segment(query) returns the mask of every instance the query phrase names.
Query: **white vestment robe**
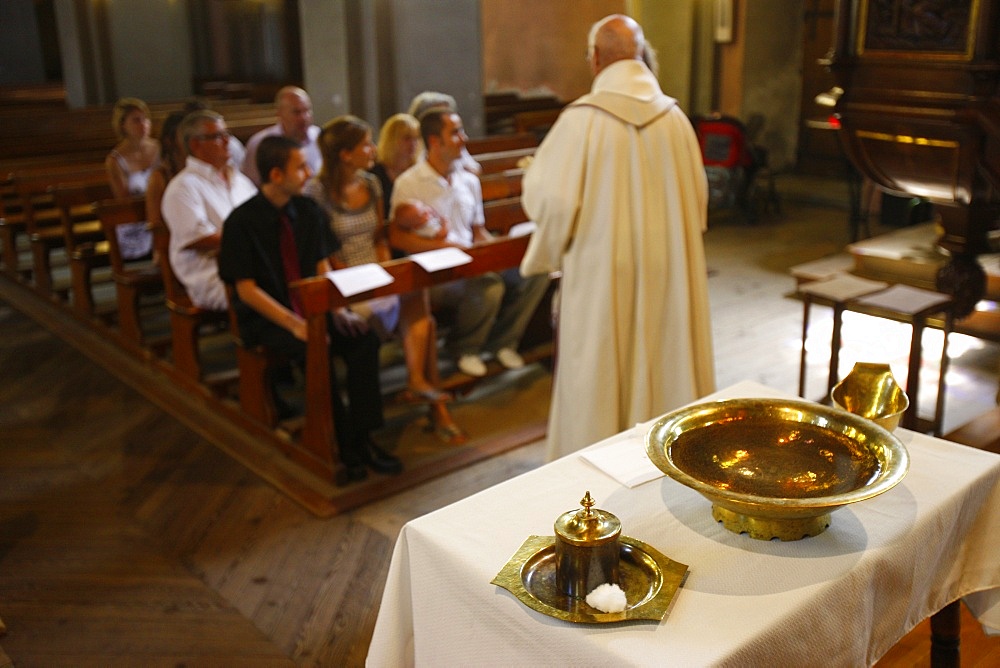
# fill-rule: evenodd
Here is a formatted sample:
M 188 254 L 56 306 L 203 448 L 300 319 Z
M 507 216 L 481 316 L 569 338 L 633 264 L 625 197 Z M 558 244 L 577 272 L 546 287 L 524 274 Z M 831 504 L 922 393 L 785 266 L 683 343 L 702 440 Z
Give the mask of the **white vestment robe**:
M 614 62 L 595 77 L 591 92 L 567 106 L 538 149 L 524 177 L 522 201 L 526 213 L 538 224 L 520 267 L 522 275 L 561 271 L 556 374 L 548 431 L 548 456 L 552 460 L 685 404 L 715 390 L 706 268 L 702 236 L 707 226 L 707 183 L 699 146 L 691 124 L 674 100 L 663 94 L 651 72 L 638 60 Z

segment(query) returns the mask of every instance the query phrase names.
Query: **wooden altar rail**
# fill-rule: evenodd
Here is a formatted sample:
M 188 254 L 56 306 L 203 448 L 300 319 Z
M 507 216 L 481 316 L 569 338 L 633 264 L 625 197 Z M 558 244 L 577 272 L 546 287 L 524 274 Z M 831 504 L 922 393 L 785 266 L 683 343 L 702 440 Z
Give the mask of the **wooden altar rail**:
M 451 281 L 518 266 L 525 251 L 530 237 L 502 238 L 465 250 L 474 259 L 469 263 L 429 274 L 409 257 L 381 264 L 394 279 L 394 283 L 346 299 L 326 276 L 310 278 L 292 284 L 292 288 L 298 292 L 308 321 L 305 385 L 306 393 L 305 422 L 299 444 L 289 443 L 286 452 L 291 458 L 322 477 L 332 480 L 341 466 L 337 448 L 331 404 L 332 397 L 329 373 L 329 351 L 327 343 L 327 316 L 329 312 L 352 303 L 382 296 L 411 292 Z

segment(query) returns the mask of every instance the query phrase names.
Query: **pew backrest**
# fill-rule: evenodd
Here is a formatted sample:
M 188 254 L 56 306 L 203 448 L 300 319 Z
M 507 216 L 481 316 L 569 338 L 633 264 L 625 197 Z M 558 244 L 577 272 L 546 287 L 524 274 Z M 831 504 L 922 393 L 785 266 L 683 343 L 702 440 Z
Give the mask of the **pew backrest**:
M 93 209 L 95 214 L 100 221 L 105 236 L 108 242 L 110 260 L 112 269 L 116 274 L 123 275 L 126 271 L 125 261 L 122 254 L 118 239 L 117 228 L 121 225 L 144 222 L 146 217 L 145 198 L 140 196 L 122 200 L 103 198 L 95 203 Z
M 59 183 L 49 189 L 55 206 L 59 213 L 66 251 L 70 253 L 75 250 L 82 240 L 79 235 L 81 224 L 98 221 L 94 208 L 94 202 L 112 197 L 110 184 L 105 181 L 96 183 Z

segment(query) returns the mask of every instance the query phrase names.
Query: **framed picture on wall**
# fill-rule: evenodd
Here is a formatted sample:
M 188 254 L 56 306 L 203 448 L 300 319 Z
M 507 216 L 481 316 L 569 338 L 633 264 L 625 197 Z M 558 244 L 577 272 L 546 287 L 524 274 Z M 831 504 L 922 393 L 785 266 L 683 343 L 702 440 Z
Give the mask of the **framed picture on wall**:
M 980 0 L 860 0 L 857 29 L 857 55 L 873 57 L 896 57 L 931 60 L 970 60 L 975 46 L 975 28 L 979 13 Z

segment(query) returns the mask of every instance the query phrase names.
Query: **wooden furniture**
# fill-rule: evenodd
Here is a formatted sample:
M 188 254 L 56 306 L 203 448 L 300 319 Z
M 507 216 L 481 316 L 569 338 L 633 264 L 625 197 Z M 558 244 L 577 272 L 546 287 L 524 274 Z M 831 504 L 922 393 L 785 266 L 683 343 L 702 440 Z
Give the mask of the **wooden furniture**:
M 846 153 L 857 169 L 888 193 L 929 198 L 940 215 L 943 232 L 937 242 L 952 255 L 937 276 L 937 288 L 954 295 L 957 317 L 969 313 L 984 294 L 985 276 L 976 256 L 990 251 L 989 237 L 1000 214 L 1000 37 L 1000 3 L 996 0 L 964 0 L 948 3 L 947 16 L 926 8 L 927 3 L 881 2 L 870 0 L 840 0 L 837 8 L 834 41 L 828 63 L 842 92 L 835 106 L 842 128 L 840 134 Z
M 59 213 L 64 247 L 70 265 L 72 306 L 74 311 L 79 317 L 87 318 L 94 314 L 94 300 L 92 291 L 94 270 L 109 265 L 108 245 L 93 207 L 96 201 L 112 197 L 110 186 L 106 180 L 97 183 L 61 184 L 50 188 L 54 204 Z M 38 248 L 40 236 L 32 235 L 33 252 L 45 253 L 45 248 Z M 36 259 L 36 266 L 44 260 Z
M 221 376 L 205 376 L 199 346 L 200 332 L 202 327 L 209 326 L 218 328 L 228 326 L 228 311 L 215 311 L 199 308 L 192 303 L 184 287 L 173 271 L 169 258 L 169 229 L 163 224 L 153 226 L 154 240 L 154 247 L 161 273 L 163 286 L 170 319 L 173 367 L 184 377 L 195 382 L 203 382 L 211 387 L 216 388 L 232 380 L 232 373 Z
M 227 294 L 229 302 L 228 312 L 230 332 L 236 344 L 236 354 L 239 373 L 239 388 L 238 393 L 241 410 L 249 416 L 268 427 L 273 428 L 277 425 L 279 418 L 270 375 L 282 359 L 274 351 L 264 346 L 248 346 L 241 337 L 237 315 L 233 307 L 233 287 L 227 285 Z
M 485 227 L 491 232 L 500 235 L 507 235 L 513 226 L 528 220 L 527 214 L 523 210 L 520 197 L 514 196 L 484 202 Z
M 912 329 L 905 389 L 911 403 L 902 421 L 903 428 L 941 435 L 948 363 L 948 339 L 953 323 L 951 312 L 952 301 L 950 296 L 900 285 L 890 287 L 845 274 L 828 280 L 802 284 L 797 290 L 803 301 L 803 322 L 800 358 L 799 395 L 804 397 L 806 373 L 806 344 L 808 332 L 810 307 L 814 304 L 829 306 L 834 312 L 830 354 L 830 364 L 825 402 L 839 378 L 839 360 L 843 314 L 847 311 L 909 324 Z M 934 415 L 928 420 L 919 418 L 919 389 L 922 360 L 922 336 L 930 316 L 941 314 L 945 324 Z
M 399 294 L 427 288 L 433 285 L 518 266 L 526 248 L 530 237 L 500 238 L 490 243 L 479 245 L 465 250 L 473 259 L 470 263 L 432 273 L 425 272 L 412 258 L 396 260 L 381 265 L 395 280 L 389 285 L 345 298 L 326 276 L 309 278 L 292 284 L 292 289 L 297 290 L 307 318 L 309 327 L 306 363 L 306 408 L 305 423 L 300 443 L 289 443 L 286 449 L 288 456 L 328 480 L 333 480 L 341 468 L 335 435 L 331 403 L 331 387 L 329 375 L 329 352 L 327 342 L 327 313 L 349 303 L 392 294 Z
M 519 163 L 523 158 L 534 155 L 536 147 L 529 147 L 527 148 L 515 149 L 493 152 L 482 153 L 475 156 L 475 158 L 482 168 L 482 176 L 513 169 L 519 168 Z
M 73 188 L 81 188 L 73 195 L 68 197 L 70 207 L 85 187 L 95 186 L 94 192 L 104 192 L 110 196 L 110 190 L 104 170 L 85 169 L 80 171 L 19 177 L 14 177 L 14 187 L 21 200 L 32 253 L 32 281 L 36 289 L 45 296 L 55 297 L 52 273 L 51 254 L 54 249 L 66 247 L 67 235 L 73 244 L 79 241 L 95 241 L 101 238 L 99 224 L 95 221 L 75 221 L 70 214 L 70 235 L 64 232 L 61 212 L 55 201 L 53 190 L 58 184 L 73 184 Z M 100 191 L 102 185 L 109 189 Z
M 125 261 L 118 240 L 117 228 L 122 225 L 145 223 L 146 219 L 145 197 L 140 197 L 124 200 L 107 199 L 96 203 L 94 210 L 100 222 L 106 241 L 113 277 L 115 283 L 119 330 L 126 339 L 141 347 L 147 343 L 140 316 L 140 301 L 145 296 L 163 293 L 163 280 L 161 270 L 150 258 L 137 261 Z
M 21 241 L 29 236 L 29 220 L 37 219 L 39 224 L 49 226 L 57 224 L 58 218 L 47 190 L 58 182 L 96 183 L 106 171 L 100 163 L 54 162 L 44 164 L 3 172 L 4 176 L 0 181 L 3 208 L 0 220 L 0 240 L 3 244 L 3 270 L 14 279 L 27 281 L 31 276 L 31 270 L 20 261 Z
M 644 430 L 631 429 L 407 523 L 398 536 L 366 664 L 373 667 L 405 665 L 465 665 L 485 655 L 498 665 L 813 665 L 868 666 L 892 647 L 914 624 L 970 591 L 981 591 L 983 605 L 1000 602 L 1000 573 L 996 569 L 994 537 L 1000 530 L 1000 457 L 921 434 L 905 433 L 911 463 L 907 475 L 894 490 L 832 513 L 832 524 L 822 535 L 791 542 L 762 542 L 727 531 L 711 518 L 710 503 L 695 491 L 664 477 L 630 487 L 583 458 L 604 453 L 605 461 L 643 461 Z M 623 533 L 690 567 L 665 620 L 659 623 L 577 624 L 556 620 L 528 608 L 509 593 L 489 583 L 529 535 L 552 535 L 554 519 L 575 506 L 587 489 L 602 509 L 619 517 Z M 745 380 L 704 399 L 785 396 L 769 387 Z M 995 612 L 978 612 L 983 622 L 1000 629 L 1000 616 Z M 501 508 L 502 521 L 483 521 L 496 515 Z
M 520 197 L 522 190 L 522 182 L 525 170 L 518 168 L 487 174 L 480 177 L 482 196 L 484 203 L 493 200 L 511 197 Z
M 486 153 L 537 147 L 539 142 L 536 136 L 528 131 L 511 134 L 491 135 L 475 138 L 471 138 L 466 142 L 466 147 L 470 154 L 474 155 Z

